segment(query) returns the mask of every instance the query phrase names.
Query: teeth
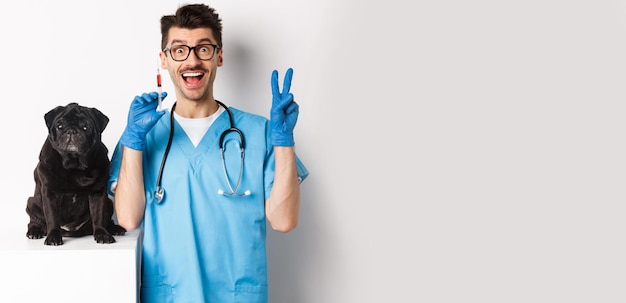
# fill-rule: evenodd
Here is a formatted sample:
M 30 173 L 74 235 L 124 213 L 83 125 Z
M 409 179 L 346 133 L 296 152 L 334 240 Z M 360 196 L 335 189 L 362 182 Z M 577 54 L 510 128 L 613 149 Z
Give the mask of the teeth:
M 199 72 L 194 72 L 196 73 L 185 73 L 184 72 L 183 77 L 191 77 L 200 76 L 203 74 Z

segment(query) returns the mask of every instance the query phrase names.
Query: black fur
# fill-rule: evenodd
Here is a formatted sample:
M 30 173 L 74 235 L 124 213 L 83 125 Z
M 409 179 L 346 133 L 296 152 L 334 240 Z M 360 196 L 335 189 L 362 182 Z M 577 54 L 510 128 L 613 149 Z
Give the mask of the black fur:
M 48 131 L 48 136 L 44 143 L 39 156 L 39 161 L 34 171 L 35 188 L 34 195 L 28 198 L 26 210 L 30 218 L 26 236 L 31 239 L 39 239 L 45 237 L 44 245 L 63 245 L 63 236 L 74 237 L 93 235 L 96 243 L 115 243 L 114 235 L 123 235 L 127 231 L 112 220 L 114 210 L 112 201 L 108 196 L 106 189 L 110 166 L 107 147 L 101 142 L 101 134 L 110 120 L 96 108 L 83 107 L 76 103 L 71 103 L 66 106 L 59 106 L 46 113 L 44 117 Z

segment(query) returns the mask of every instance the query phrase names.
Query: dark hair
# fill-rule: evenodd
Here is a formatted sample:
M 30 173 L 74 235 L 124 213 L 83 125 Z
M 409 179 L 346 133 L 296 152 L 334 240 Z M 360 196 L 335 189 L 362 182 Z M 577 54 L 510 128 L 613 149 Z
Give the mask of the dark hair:
M 174 15 L 165 15 L 160 19 L 161 27 L 161 32 L 162 38 L 161 45 L 161 49 L 165 49 L 168 39 L 168 35 L 170 27 L 178 27 L 187 29 L 206 28 L 210 28 L 217 40 L 217 44 L 221 49 L 222 45 L 222 25 L 219 16 L 214 9 L 204 4 L 187 4 L 189 5 L 180 6 Z

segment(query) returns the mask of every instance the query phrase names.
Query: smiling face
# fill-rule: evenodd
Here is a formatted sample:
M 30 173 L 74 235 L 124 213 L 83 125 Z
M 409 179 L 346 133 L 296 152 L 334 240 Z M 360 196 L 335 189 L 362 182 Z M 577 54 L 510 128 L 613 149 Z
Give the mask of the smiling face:
M 161 52 L 161 67 L 168 70 L 171 79 L 176 89 L 176 101 L 191 101 L 196 102 L 213 101 L 213 85 L 216 75 L 217 68 L 223 64 L 222 49 L 216 49 L 213 57 L 209 60 L 200 60 L 197 56 L 195 51 L 201 51 L 197 49 L 191 51 L 186 60 L 182 61 L 176 61 L 172 59 L 169 51 Z M 210 28 L 201 28 L 189 29 L 177 27 L 169 28 L 167 46 L 186 45 L 192 47 L 202 44 L 218 44 Z

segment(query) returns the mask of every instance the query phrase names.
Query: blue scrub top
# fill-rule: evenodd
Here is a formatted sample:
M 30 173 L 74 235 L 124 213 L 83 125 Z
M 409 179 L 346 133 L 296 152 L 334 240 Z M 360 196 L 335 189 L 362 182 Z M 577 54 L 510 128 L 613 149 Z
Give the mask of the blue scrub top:
M 236 127 L 243 132 L 245 139 L 245 152 L 243 174 L 238 194 L 250 189 L 251 194 L 244 197 L 230 197 L 218 194 L 218 190 L 231 191 L 225 179 L 218 143 L 220 135 L 230 127 L 227 113 L 222 113 L 211 126 L 196 148 L 175 120 L 174 136 L 163 173 L 162 186 L 166 191 L 162 203 L 155 202 L 154 195 L 157 178 L 170 130 L 170 114 L 164 115 L 147 135 L 144 153 L 144 180 L 146 192 L 146 205 L 143 225 L 142 274 L 141 299 L 143 303 L 162 302 L 268 302 L 266 251 L 266 233 L 265 200 L 269 197 L 274 175 L 274 158 L 273 149 L 269 142 L 269 121 L 263 117 L 231 108 Z M 241 162 L 238 136 L 232 132 L 226 136 L 224 145 L 226 165 L 232 186 L 236 186 Z M 112 158 L 111 176 L 109 184 L 117 180 L 121 162 L 121 145 L 117 145 Z M 298 174 L 302 181 L 308 176 L 308 172 L 297 157 Z

